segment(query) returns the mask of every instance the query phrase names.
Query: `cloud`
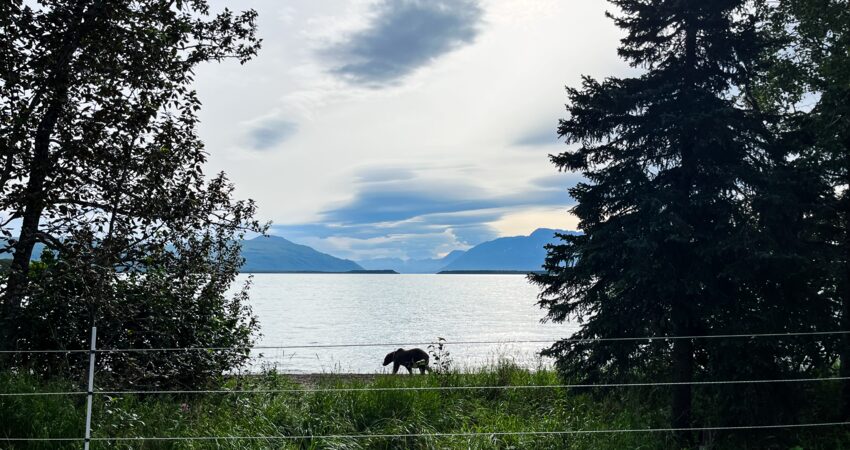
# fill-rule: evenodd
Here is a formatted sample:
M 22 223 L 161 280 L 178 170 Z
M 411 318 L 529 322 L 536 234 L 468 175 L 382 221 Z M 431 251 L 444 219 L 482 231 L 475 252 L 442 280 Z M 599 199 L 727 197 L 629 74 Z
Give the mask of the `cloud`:
M 457 238 L 460 243 L 469 243 L 470 248 L 472 243 L 476 244 L 497 238 L 499 233 L 490 225 L 482 223 L 474 223 L 457 226 L 452 226 L 450 229 Z M 466 248 L 455 247 L 448 249 L 445 251 L 438 251 L 437 254 L 442 253 L 446 253 L 453 250 L 465 250 Z M 432 257 L 437 255 L 429 255 Z
M 557 124 L 553 124 L 550 126 L 542 127 L 528 132 L 516 139 L 512 144 L 516 146 L 531 147 L 547 146 L 556 145 L 564 141 L 558 137 Z
M 333 255 L 356 260 L 366 260 L 380 258 L 404 258 L 422 259 L 429 258 L 458 249 L 464 250 L 470 248 L 468 244 L 460 240 L 452 230 L 447 229 L 430 233 L 412 234 L 398 234 L 369 238 L 356 238 L 345 236 L 332 236 L 324 239 L 307 236 L 301 238 L 296 241 Z
M 524 189 L 506 194 L 495 193 L 462 179 L 430 178 L 426 174 L 411 169 L 382 167 L 362 169 L 358 174 L 353 198 L 323 212 L 318 221 L 312 223 L 274 226 L 272 232 L 330 253 L 356 259 L 387 257 L 414 258 L 428 258 L 457 249 L 463 249 L 496 238 L 499 234 L 493 225 L 507 216 L 524 210 L 545 207 L 566 209 L 572 202 L 566 191 L 582 177 L 572 174 L 559 174 L 532 180 Z
M 341 224 L 324 221 L 311 223 L 290 225 L 273 225 L 273 234 L 280 234 L 287 237 L 314 237 L 322 239 L 343 236 L 349 238 L 364 240 L 393 236 L 416 235 L 423 235 L 441 233 L 448 229 L 465 229 L 466 243 L 476 244 L 487 239 L 494 234 L 490 228 L 484 229 L 480 225 L 499 219 L 504 213 L 494 210 L 453 213 L 443 213 L 418 216 L 408 220 L 392 222 L 369 222 Z M 474 228 L 479 232 L 479 237 L 474 237 L 470 234 Z
M 579 174 L 559 173 L 534 179 L 523 189 L 508 193 L 494 193 L 463 178 L 455 177 L 433 177 L 426 171 L 418 171 L 408 168 L 378 166 L 359 170 L 353 198 L 326 209 L 321 214 L 324 223 L 329 223 L 350 226 L 366 224 L 412 222 L 423 224 L 456 225 L 471 223 L 480 223 L 497 220 L 500 209 L 525 206 L 566 205 L 572 203 L 566 189 L 582 179 Z
M 356 176 L 359 181 L 364 182 L 389 182 L 407 180 L 414 178 L 415 174 L 412 170 L 394 167 L 373 167 L 360 170 Z
M 331 222 L 349 224 L 402 221 L 429 214 L 446 213 L 493 208 L 501 206 L 496 198 L 487 198 L 485 193 L 475 186 L 462 181 L 448 180 L 427 180 L 417 179 L 385 183 L 364 184 L 351 201 L 323 212 L 323 218 Z
M 279 119 L 266 119 L 252 126 L 246 134 L 247 145 L 254 150 L 268 150 L 274 147 L 292 137 L 298 130 L 298 125 L 290 121 Z
M 472 43 L 478 34 L 483 12 L 477 0 L 384 0 L 374 6 L 374 15 L 368 27 L 350 35 L 348 40 L 328 49 L 327 53 L 335 62 L 333 73 L 356 84 L 374 87 L 390 85 L 419 68 L 427 65 L 440 56 L 460 47 Z

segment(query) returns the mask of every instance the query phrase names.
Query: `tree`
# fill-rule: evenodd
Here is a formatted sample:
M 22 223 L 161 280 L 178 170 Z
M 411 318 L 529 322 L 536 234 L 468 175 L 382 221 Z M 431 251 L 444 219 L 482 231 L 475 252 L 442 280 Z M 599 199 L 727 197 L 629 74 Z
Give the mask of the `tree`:
M 786 51 L 779 57 L 784 72 L 775 74 L 772 87 L 787 98 L 787 114 L 794 119 L 790 128 L 799 137 L 792 155 L 796 166 L 808 168 L 823 187 L 817 209 L 809 216 L 819 241 L 823 244 L 820 261 L 830 272 L 820 279 L 819 287 L 834 303 L 833 316 L 840 318 L 835 328 L 850 331 L 850 68 L 850 2 L 843 0 L 822 0 L 816 1 L 784 0 L 779 3 L 775 17 L 774 33 L 786 41 Z M 844 335 L 840 345 L 840 377 L 850 377 L 850 335 Z M 843 415 L 850 418 L 850 381 L 844 384 Z
M 771 240 L 764 238 L 753 203 L 777 159 L 771 154 L 772 132 L 753 98 L 752 82 L 761 71 L 767 44 L 762 33 L 765 8 L 763 2 L 740 0 L 611 0 L 620 12 L 614 22 L 626 32 L 618 53 L 634 67 L 646 69 L 640 76 L 599 81 L 585 76 L 581 89 L 568 88 L 568 117 L 560 122 L 559 135 L 576 146 L 550 159 L 560 170 L 581 171 L 587 179 L 570 190 L 584 235 L 560 237 L 563 243 L 549 247 L 544 274 L 530 277 L 542 287 L 539 304 L 548 310 L 547 319 L 559 322 L 573 318 L 583 322 L 575 337 L 583 340 L 560 341 L 543 353 L 557 358 L 558 367 L 569 377 L 593 381 L 604 379 L 621 380 L 642 376 L 685 383 L 672 387 L 671 418 L 673 428 L 691 428 L 693 394 L 690 382 L 727 362 L 721 352 L 745 347 L 684 339 L 645 341 L 593 341 L 597 338 L 656 336 L 689 336 L 729 332 L 767 332 L 769 327 L 782 327 L 785 303 L 776 303 L 778 296 L 767 296 L 765 274 L 770 274 Z M 776 370 L 776 348 L 766 348 L 760 361 Z M 681 446 L 691 445 L 690 433 L 678 433 Z
M 61 288 L 88 305 L 89 320 L 106 313 L 100 309 L 122 294 L 150 300 L 163 295 L 183 304 L 209 296 L 208 313 L 227 315 L 222 297 L 242 261 L 238 257 L 238 239 L 245 230 L 264 231 L 264 227 L 253 219 L 255 207 L 252 201 L 232 201 L 233 188 L 223 174 L 207 180 L 202 171 L 207 156 L 196 132 L 199 102 L 191 86 L 195 67 L 200 63 L 234 58 L 243 64 L 257 52 L 260 42 L 256 37 L 255 12 L 211 14 L 206 0 L 43 0 L 33 4 L 15 0 L 0 4 L 0 209 L 3 215 L 0 230 L 6 237 L 4 252 L 14 252 L 3 292 L 2 321 L 5 346 L 24 347 L 32 340 L 21 326 L 47 295 L 61 296 Z M 41 243 L 56 253 L 54 264 L 35 276 L 29 268 L 35 243 Z M 236 322 L 252 320 L 241 311 Z M 88 289 L 84 296 L 73 293 L 81 287 Z M 116 311 L 128 320 L 139 319 Z M 243 332 L 233 323 L 232 333 Z M 13 225 L 20 231 L 13 237 Z
M 98 328 L 98 347 L 105 349 L 132 349 L 214 347 L 221 350 L 209 351 L 164 352 L 108 352 L 97 357 L 100 385 L 151 389 L 164 388 L 196 389 L 247 363 L 258 325 L 246 303 L 248 283 L 229 293 L 241 265 L 240 246 L 232 230 L 216 225 L 181 237 L 173 235 L 171 246 L 148 253 L 143 269 L 119 273 L 102 268 L 89 267 L 87 255 L 91 249 L 84 245 L 70 249 L 58 257 L 47 249 L 31 267 L 28 301 L 19 318 L 18 347 L 26 349 L 70 349 L 88 348 L 88 328 L 95 323 Z M 9 362 L 41 376 L 81 380 L 88 361 L 85 353 L 59 353 L 41 354 L 19 353 Z

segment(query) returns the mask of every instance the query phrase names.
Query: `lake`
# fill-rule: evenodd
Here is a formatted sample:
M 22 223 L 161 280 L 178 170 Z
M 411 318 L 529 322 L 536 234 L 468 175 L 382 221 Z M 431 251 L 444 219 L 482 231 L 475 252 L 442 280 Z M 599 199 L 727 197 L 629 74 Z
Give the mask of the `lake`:
M 509 358 L 529 368 L 551 363 L 536 356 L 546 343 L 504 343 L 518 340 L 553 341 L 571 334 L 576 328 L 575 324 L 541 324 L 544 312 L 535 305 L 538 289 L 520 275 L 352 274 L 254 274 L 250 303 L 262 326 L 258 346 L 297 346 L 383 344 L 387 345 L 323 348 L 256 349 L 255 369 L 264 364 L 276 366 L 279 371 L 289 373 L 321 373 L 326 372 L 371 373 L 387 371 L 381 364 L 385 355 L 399 347 L 398 343 L 420 343 L 405 347 L 425 347 L 440 336 L 450 342 L 491 341 L 499 344 L 450 344 L 445 348 L 451 353 L 455 367 L 480 367 L 499 358 Z M 244 281 L 248 275 L 242 274 L 239 281 Z

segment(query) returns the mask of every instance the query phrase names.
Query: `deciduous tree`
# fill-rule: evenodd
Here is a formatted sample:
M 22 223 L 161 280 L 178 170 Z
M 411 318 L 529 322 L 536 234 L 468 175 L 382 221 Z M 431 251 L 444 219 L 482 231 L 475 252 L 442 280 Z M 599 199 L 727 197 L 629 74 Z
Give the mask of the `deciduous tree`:
M 42 0 L 35 2 L 12 0 L 0 4 L 0 208 L 6 250 L 14 255 L 3 289 L 2 321 L 6 347 L 31 345 L 33 331 L 22 330 L 23 319 L 43 306 L 44 295 L 62 297 L 62 287 L 73 287 L 63 301 L 88 302 L 89 320 L 107 313 L 99 309 L 121 294 L 154 304 L 159 296 L 172 297 L 171 307 L 189 308 L 190 301 L 207 299 L 207 310 L 183 324 L 187 327 L 201 326 L 201 320 L 231 317 L 250 322 L 244 311 L 233 317 L 221 299 L 239 267 L 238 239 L 244 230 L 264 230 L 254 219 L 254 202 L 232 200 L 233 188 L 223 174 L 209 179 L 202 173 L 207 154 L 196 132 L 200 103 L 191 86 L 199 63 L 232 59 L 244 63 L 259 50 L 254 11 L 212 13 L 206 0 Z M 33 277 L 29 265 L 36 242 L 55 252 L 55 263 Z M 108 313 L 127 320 L 114 333 L 136 332 L 127 323 L 138 318 L 129 310 Z M 230 323 L 217 329 L 221 335 L 242 333 L 241 325 Z M 79 344 L 80 336 L 64 344 Z M 145 317 L 159 314 L 153 307 Z M 209 335 L 211 345 L 219 339 Z

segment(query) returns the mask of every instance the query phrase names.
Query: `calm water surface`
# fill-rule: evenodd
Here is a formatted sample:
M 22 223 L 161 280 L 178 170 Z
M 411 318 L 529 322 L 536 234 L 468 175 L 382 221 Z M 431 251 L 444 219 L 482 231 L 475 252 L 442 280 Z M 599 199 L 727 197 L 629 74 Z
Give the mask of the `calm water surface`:
M 433 342 L 438 336 L 450 341 L 480 341 L 553 340 L 568 336 L 576 327 L 572 324 L 541 324 L 544 311 L 535 306 L 537 288 L 518 275 L 429 275 L 315 274 L 256 274 L 251 292 L 251 304 L 262 325 L 259 346 Z M 375 347 L 317 348 L 255 351 L 258 367 L 262 364 L 276 365 L 279 371 L 293 373 L 344 372 L 372 373 L 387 370 L 381 365 L 384 355 L 399 346 L 383 345 Z M 511 358 L 523 365 L 532 366 L 543 363 L 535 354 L 547 344 L 448 345 L 456 366 L 479 367 L 501 357 Z

